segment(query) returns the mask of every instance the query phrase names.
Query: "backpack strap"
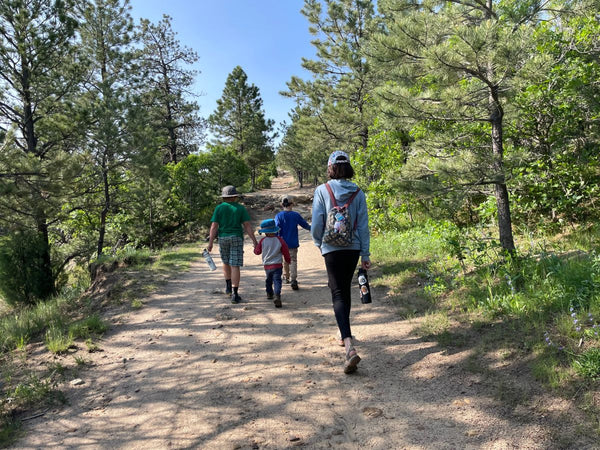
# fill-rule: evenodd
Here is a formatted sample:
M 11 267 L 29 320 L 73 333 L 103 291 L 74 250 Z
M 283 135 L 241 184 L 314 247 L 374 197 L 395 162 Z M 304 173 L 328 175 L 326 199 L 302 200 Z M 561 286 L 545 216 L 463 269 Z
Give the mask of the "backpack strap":
M 325 183 L 326 188 L 330 196 L 333 206 L 334 207 L 338 207 L 335 197 L 331 188 L 329 184 Z M 350 197 L 347 202 L 343 206 L 344 208 L 348 208 L 360 190 L 360 188 L 357 188 L 357 189 Z
M 331 188 L 329 184 L 327 183 L 325 183 L 326 188 L 330 196 L 333 207 L 337 207 L 337 203 L 335 197 Z
M 350 207 L 349 206 L 352 202 L 358 193 L 359 193 L 360 189 L 361 188 L 357 188 L 357 189 L 351 196 L 347 202 L 344 206 L 346 208 Z

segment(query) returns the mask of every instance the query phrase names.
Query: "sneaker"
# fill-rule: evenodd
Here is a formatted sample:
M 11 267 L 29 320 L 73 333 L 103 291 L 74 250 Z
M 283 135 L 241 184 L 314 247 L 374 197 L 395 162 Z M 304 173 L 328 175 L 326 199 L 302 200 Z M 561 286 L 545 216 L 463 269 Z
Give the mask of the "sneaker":
M 299 288 L 298 289 L 298 284 L 296 280 L 292 280 L 291 283 L 291 288 L 294 290 L 298 290 Z
M 272 299 L 274 298 L 274 294 L 272 293 L 267 293 L 267 299 L 273 300 Z
M 354 372 L 357 370 L 357 366 L 361 359 L 354 348 L 350 348 L 346 355 L 346 359 L 344 365 L 344 369 L 343 369 L 345 374 L 349 374 Z
M 276 294 L 275 297 L 274 303 L 275 307 L 280 308 L 282 307 L 281 296 L 280 294 Z
M 233 293 L 231 296 L 231 302 L 232 304 L 236 304 L 242 301 L 241 297 L 237 294 Z
M 287 284 L 291 283 L 290 282 L 290 279 L 286 277 L 284 279 L 284 283 Z

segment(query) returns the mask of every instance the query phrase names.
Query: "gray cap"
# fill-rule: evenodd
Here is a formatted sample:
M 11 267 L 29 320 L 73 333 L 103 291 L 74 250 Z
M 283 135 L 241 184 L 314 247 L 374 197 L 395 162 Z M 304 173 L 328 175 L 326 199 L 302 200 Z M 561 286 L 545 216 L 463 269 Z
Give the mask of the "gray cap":
M 226 198 L 231 197 L 235 197 L 239 196 L 239 195 L 235 187 L 236 186 L 229 185 L 222 188 L 222 193 L 221 197 Z

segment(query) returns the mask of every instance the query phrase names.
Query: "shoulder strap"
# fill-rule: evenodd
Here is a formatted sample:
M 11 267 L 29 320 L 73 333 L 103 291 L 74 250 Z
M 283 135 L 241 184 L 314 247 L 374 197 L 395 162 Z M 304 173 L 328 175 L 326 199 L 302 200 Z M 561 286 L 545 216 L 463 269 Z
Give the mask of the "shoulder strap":
M 331 188 L 329 184 L 325 183 L 326 188 L 330 196 L 333 206 L 334 207 L 338 207 L 335 197 Z M 350 197 L 346 203 L 343 207 L 347 209 L 361 189 L 357 187 L 357 189 Z
M 326 188 L 330 196 L 333 207 L 337 207 L 337 203 L 335 197 L 331 188 L 329 184 L 327 183 L 325 183 Z
M 357 189 L 351 196 L 348 200 L 346 204 L 345 203 L 344 208 L 348 208 L 349 206 L 352 202 L 360 190 L 360 188 L 357 188 Z

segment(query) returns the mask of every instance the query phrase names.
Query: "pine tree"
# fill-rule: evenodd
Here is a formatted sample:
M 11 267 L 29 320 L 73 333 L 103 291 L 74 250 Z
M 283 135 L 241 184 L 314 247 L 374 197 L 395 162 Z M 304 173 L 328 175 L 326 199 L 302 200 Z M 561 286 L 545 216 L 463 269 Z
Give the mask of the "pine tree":
M 99 258 L 104 250 L 109 213 L 117 213 L 120 209 L 119 191 L 126 180 L 125 172 L 134 149 L 131 143 L 131 127 L 127 120 L 127 115 L 132 107 L 130 98 L 136 90 L 136 71 L 133 62 L 134 53 L 132 45 L 133 29 L 133 22 L 128 10 L 128 0 L 94 0 L 81 12 L 84 20 L 80 29 L 83 51 L 90 63 L 90 73 L 85 84 L 88 95 L 91 121 L 88 125 L 87 146 L 93 165 L 88 168 L 87 178 L 91 192 L 97 191 L 96 196 L 88 195 L 87 213 L 96 217 L 91 221 L 97 228 L 96 253 Z
M 144 102 L 152 111 L 151 119 L 164 153 L 164 161 L 175 163 L 196 150 L 204 137 L 205 121 L 198 116 L 199 107 L 193 99 L 195 95 L 191 90 L 197 72 L 186 67 L 197 62 L 199 58 L 194 50 L 181 45 L 171 27 L 171 18 L 165 14 L 162 20 L 156 25 L 145 19 L 141 20 L 140 38 L 143 44 L 142 67 L 147 90 Z
M 212 132 L 217 136 L 218 143 L 234 149 L 244 160 L 250 169 L 251 177 L 251 189 L 255 189 L 258 175 L 264 170 L 266 165 L 273 161 L 273 151 L 271 143 L 274 136 L 273 131 L 274 120 L 265 120 L 263 108 L 263 102 L 258 88 L 253 84 L 248 84 L 247 75 L 240 66 L 236 66 L 227 78 L 221 98 L 217 100 L 217 109 L 208 119 Z
M 380 33 L 374 37 L 370 53 L 389 81 L 378 91 L 385 116 L 395 122 L 411 128 L 415 139 L 407 166 L 414 181 L 433 179 L 444 192 L 452 185 L 476 193 L 491 185 L 495 197 L 500 244 L 506 252 L 515 252 L 505 164 L 505 142 L 504 133 L 506 109 L 510 107 L 516 78 L 535 50 L 531 37 L 536 23 L 541 18 L 543 2 L 531 1 L 525 3 L 496 1 L 474 2 L 468 0 L 422 2 L 390 0 L 381 0 L 378 5 L 382 20 Z
M 308 81 L 294 76 L 288 83 L 288 91 L 281 94 L 295 98 L 299 105 L 312 107 L 319 125 L 318 131 L 329 138 L 332 148 L 339 147 L 351 151 L 358 148 L 366 148 L 368 141 L 368 129 L 374 118 L 373 112 L 369 104 L 369 97 L 376 84 L 373 72 L 363 49 L 373 31 L 374 4 L 371 0 L 306 0 L 302 12 L 311 24 L 309 31 L 316 37 L 312 42 L 317 51 L 316 60 L 303 59 L 302 66 L 313 74 L 313 79 Z
M 0 180 L 0 220 L 5 230 L 17 232 L 16 237 L 34 232 L 38 235 L 33 239 L 39 249 L 39 262 L 35 262 L 38 282 L 35 292 L 38 298 L 50 295 L 55 291 L 55 280 L 58 270 L 54 271 L 51 256 L 51 243 L 52 225 L 60 219 L 62 205 L 71 186 L 69 182 L 79 171 L 78 161 L 75 157 L 77 136 L 82 130 L 77 125 L 79 88 L 83 77 L 75 52 L 74 39 L 77 23 L 74 17 L 74 1 L 28 0 L 0 1 L 0 118 L 0 129 L 4 135 L 4 141 L 0 147 L 0 172 L 4 175 Z M 54 236 L 54 241 L 60 241 L 60 236 Z

